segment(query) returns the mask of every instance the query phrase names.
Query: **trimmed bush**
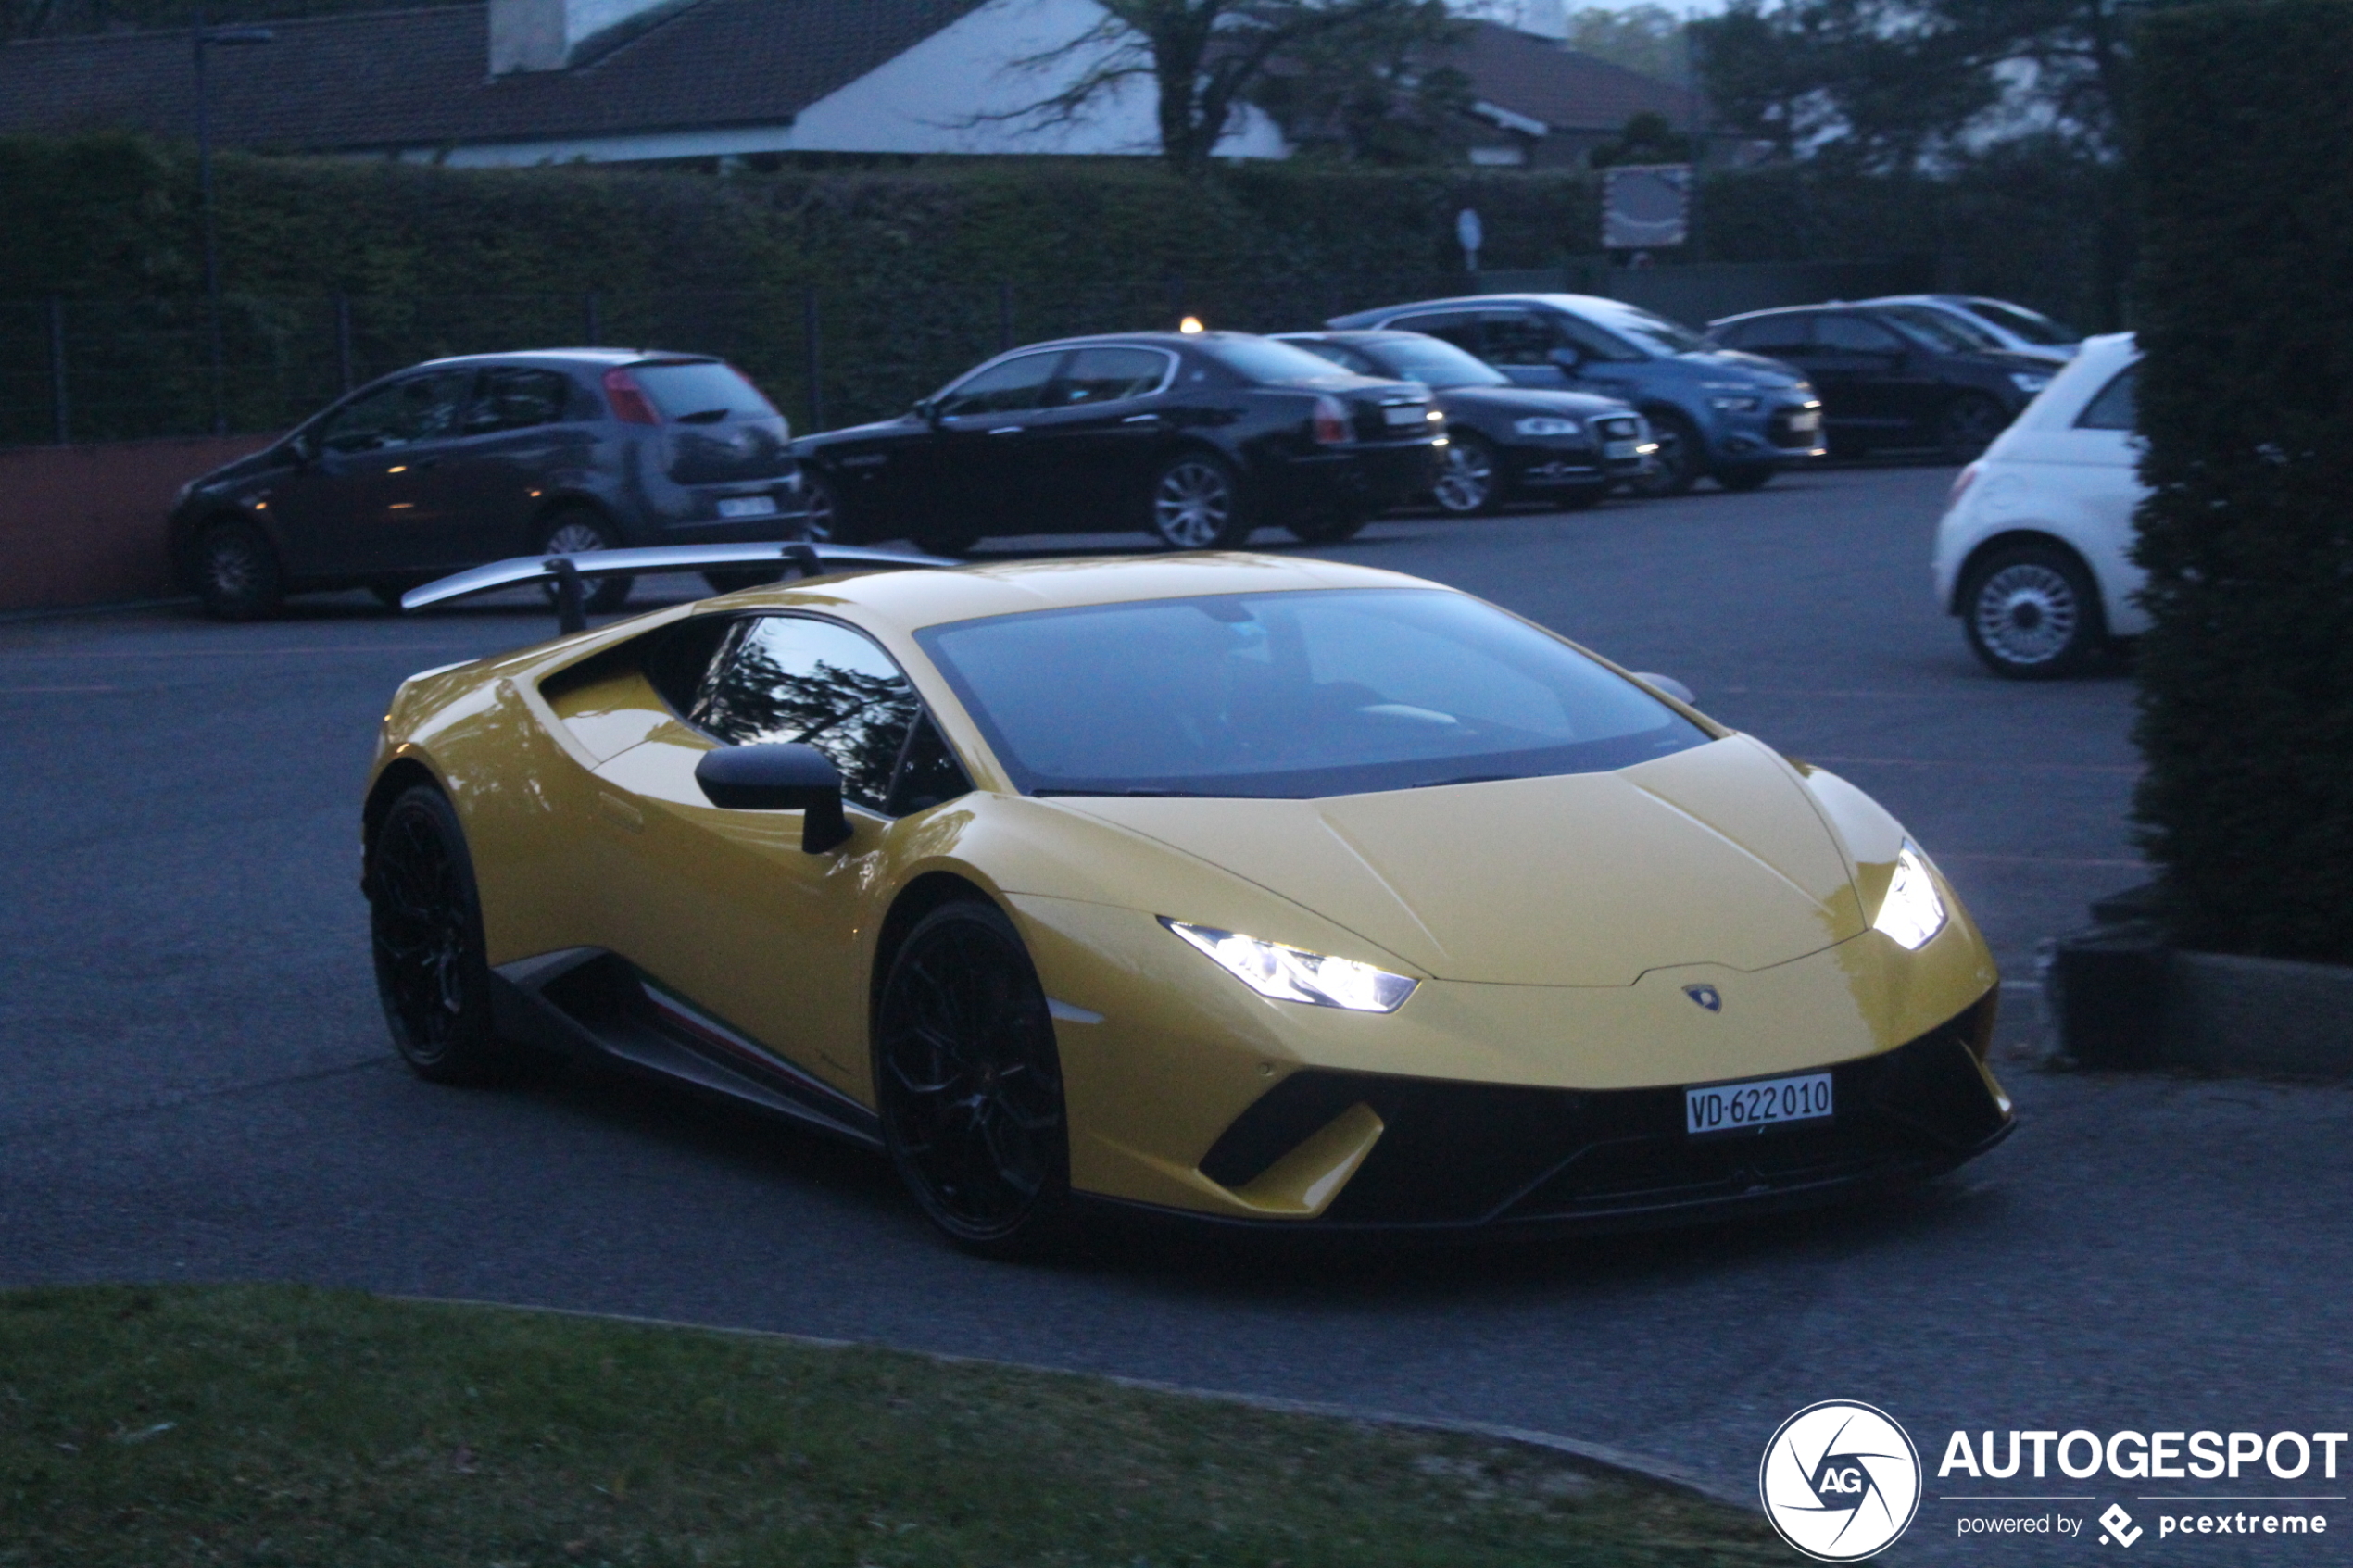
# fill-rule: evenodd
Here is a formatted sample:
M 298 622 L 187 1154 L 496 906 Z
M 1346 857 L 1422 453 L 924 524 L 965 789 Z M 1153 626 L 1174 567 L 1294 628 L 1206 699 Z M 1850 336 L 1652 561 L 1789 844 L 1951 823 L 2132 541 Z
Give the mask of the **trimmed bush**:
M 2138 741 L 2149 766 L 2136 806 L 2146 848 L 2168 871 L 2172 934 L 2183 947 L 2353 963 L 2353 94 L 2346 91 L 2345 62 L 2353 56 L 2353 5 L 2345 0 L 2278 0 L 2161 13 L 2145 27 L 2137 152 L 2144 186 L 2137 311 L 2146 359 L 2140 408 L 2153 495 L 2140 514 L 2137 556 L 2151 575 L 2145 599 L 2155 622 L 2141 649 Z

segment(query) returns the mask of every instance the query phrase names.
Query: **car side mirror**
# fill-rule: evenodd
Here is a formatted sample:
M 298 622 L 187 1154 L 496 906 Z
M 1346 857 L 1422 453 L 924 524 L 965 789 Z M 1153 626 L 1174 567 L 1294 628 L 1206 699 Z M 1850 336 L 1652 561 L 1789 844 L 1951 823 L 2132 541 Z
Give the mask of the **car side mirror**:
M 843 808 L 841 780 L 836 765 L 819 750 L 806 744 L 761 744 L 717 748 L 703 755 L 695 768 L 695 780 L 714 807 L 742 810 L 799 810 L 805 812 L 801 848 L 809 854 L 824 853 L 852 836 Z
M 1634 678 L 1687 706 L 1695 706 L 1695 696 L 1688 686 L 1674 678 L 1653 672 L 1637 672 Z

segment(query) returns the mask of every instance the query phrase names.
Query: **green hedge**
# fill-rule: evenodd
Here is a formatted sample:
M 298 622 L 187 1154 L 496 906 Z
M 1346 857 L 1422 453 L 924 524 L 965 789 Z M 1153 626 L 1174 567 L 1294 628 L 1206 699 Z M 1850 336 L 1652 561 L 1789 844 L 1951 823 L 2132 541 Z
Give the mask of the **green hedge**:
M 1598 190 L 1583 171 L 1362 169 L 1309 163 L 1238 166 L 1189 182 L 1141 159 L 944 160 L 736 175 L 595 169 L 467 170 L 385 163 L 222 156 L 216 169 L 233 422 L 261 429 L 296 418 L 340 385 L 334 296 L 346 296 L 355 370 L 370 375 L 434 354 L 581 338 L 592 293 L 604 339 L 724 352 L 751 371 L 799 419 L 810 408 L 803 302 L 818 292 L 827 422 L 892 411 L 1000 341 L 1008 295 L 1016 336 L 1167 323 L 1187 309 L 1224 325 L 1265 329 L 1310 324 L 1338 311 L 1463 285 L 1453 217 L 1466 205 L 1482 213 L 1491 269 L 1554 268 L 1598 250 Z M 0 202 L 12 239 L 0 252 L 0 442 L 45 439 L 50 418 L 45 298 L 64 298 L 74 430 L 86 437 L 201 429 L 208 418 L 193 161 L 185 148 L 102 134 L 75 140 L 0 139 Z M 1995 290 L 2103 325 L 2094 251 L 2075 216 L 2095 201 L 2100 172 L 2057 159 L 1936 182 L 1866 180 L 1785 169 L 1714 176 L 1703 186 L 1698 259 L 1769 260 L 1944 255 L 1948 283 Z
M 2141 652 L 2139 741 L 2149 767 L 2137 804 L 2149 852 L 2168 869 L 2176 939 L 2192 947 L 2353 962 L 2353 104 L 2343 72 L 2353 53 L 2353 5 L 2345 0 L 2279 0 L 2161 14 L 2145 27 L 2138 156 L 2145 186 L 2138 311 L 2146 360 L 2141 416 L 2154 495 L 2141 511 L 2138 557 L 2150 574 L 2146 601 L 2155 621 Z

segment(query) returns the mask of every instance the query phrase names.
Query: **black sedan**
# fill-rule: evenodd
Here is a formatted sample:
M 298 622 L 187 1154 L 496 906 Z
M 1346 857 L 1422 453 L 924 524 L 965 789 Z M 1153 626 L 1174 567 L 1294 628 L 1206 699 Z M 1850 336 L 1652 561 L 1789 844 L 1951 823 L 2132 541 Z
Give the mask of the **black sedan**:
M 1711 322 L 1710 339 L 1718 345 L 1781 360 L 1804 372 L 1821 398 L 1829 444 L 1834 453 L 1850 454 L 1886 448 L 1931 449 L 1956 463 L 1974 460 L 2052 378 L 2056 370 L 2048 358 L 1990 348 L 1954 327 L 1939 310 L 1917 305 L 1796 307 L 1745 314 Z
M 795 445 L 809 492 L 811 536 L 845 542 L 905 537 L 935 554 L 959 554 L 987 535 L 1143 530 L 1175 549 L 1238 547 L 1259 524 L 1282 525 L 1302 540 L 1319 544 L 1351 537 L 1378 510 L 1429 486 L 1443 449 L 1444 421 L 1423 385 L 1352 374 L 1302 349 L 1246 333 L 1203 332 L 1113 334 L 1029 345 L 989 359 L 898 419 L 808 436 Z
M 170 540 L 176 570 L 209 612 L 229 620 L 268 615 L 289 591 L 368 586 L 391 604 L 405 588 L 469 566 L 520 554 L 774 538 L 797 530 L 801 505 L 786 421 L 744 376 L 715 358 L 644 351 L 580 349 L 446 358 L 416 366 L 351 393 L 265 449 L 184 486 L 170 519 Z M 590 608 L 617 609 L 631 591 L 629 578 L 605 578 L 592 594 Z
M 1512 498 L 1540 499 L 1566 510 L 1592 507 L 1615 483 L 1644 473 L 1654 449 L 1646 420 L 1631 407 L 1610 397 L 1522 387 L 1501 371 L 1450 343 L 1420 332 L 1398 331 L 1335 331 L 1278 335 L 1277 340 L 1298 345 L 1358 373 L 1421 383 L 1432 389 L 1450 435 L 1444 468 L 1429 493 L 1440 508 L 1455 515 L 1491 512 Z

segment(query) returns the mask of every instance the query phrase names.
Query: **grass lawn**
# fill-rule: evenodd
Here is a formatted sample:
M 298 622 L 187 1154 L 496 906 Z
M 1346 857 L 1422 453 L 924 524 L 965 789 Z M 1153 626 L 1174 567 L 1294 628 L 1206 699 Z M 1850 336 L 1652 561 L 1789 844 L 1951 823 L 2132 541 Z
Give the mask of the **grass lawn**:
M 283 1286 L 165 1288 L 102 1286 L 0 1292 L 0 1564 L 250 1564 L 333 1568 L 478 1564 L 1219 1564 L 1262 1568 L 1795 1562 L 1759 1519 L 1669 1491 L 1582 1473 L 1543 1453 L 1458 1436 L 1402 1431 L 1142 1391 L 1080 1377 L 939 1362 L 913 1355 Z

